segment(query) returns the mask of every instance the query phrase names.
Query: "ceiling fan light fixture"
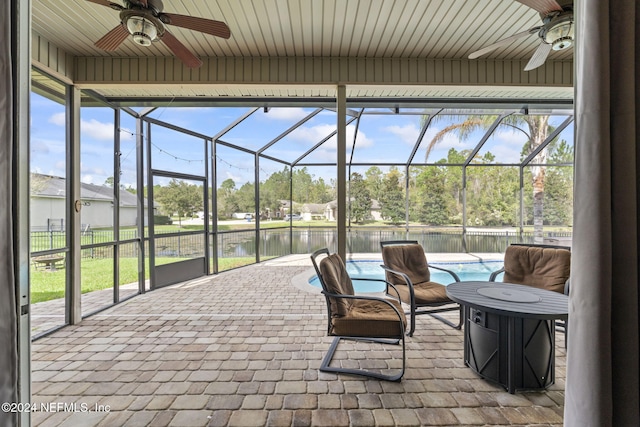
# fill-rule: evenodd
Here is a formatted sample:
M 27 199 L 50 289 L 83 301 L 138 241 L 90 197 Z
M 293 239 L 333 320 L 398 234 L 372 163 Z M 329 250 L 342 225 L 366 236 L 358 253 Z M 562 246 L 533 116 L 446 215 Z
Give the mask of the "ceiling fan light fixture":
M 553 50 L 558 51 L 566 49 L 573 45 L 574 35 L 574 29 L 573 20 L 571 19 L 559 23 L 550 28 L 544 35 L 544 40 L 546 43 L 551 45 Z
M 131 16 L 127 19 L 126 24 L 127 28 L 136 43 L 142 46 L 150 46 L 152 42 L 156 39 L 158 32 L 156 26 L 152 22 L 141 16 Z

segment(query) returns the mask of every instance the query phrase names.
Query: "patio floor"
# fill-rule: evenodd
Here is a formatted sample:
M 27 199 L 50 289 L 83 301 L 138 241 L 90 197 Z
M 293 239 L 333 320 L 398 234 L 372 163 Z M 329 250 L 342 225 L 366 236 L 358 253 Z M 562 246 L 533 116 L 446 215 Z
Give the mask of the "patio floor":
M 548 391 L 511 393 L 478 377 L 463 364 L 463 334 L 427 316 L 418 316 L 416 334 L 407 340 L 407 370 L 401 383 L 392 383 L 352 376 L 321 373 L 317 369 L 333 338 L 326 337 L 326 310 L 323 296 L 296 283 L 313 273 L 308 256 L 291 256 L 148 292 L 32 343 L 32 401 L 42 411 L 32 413 L 33 426 L 305 426 L 343 426 L 483 425 L 506 426 L 523 425 L 562 426 L 563 418 L 565 354 L 563 333 L 556 336 L 556 382 Z M 361 343 L 342 343 L 335 357 L 346 365 L 385 367 L 387 357 L 391 366 L 399 366 L 401 349 Z

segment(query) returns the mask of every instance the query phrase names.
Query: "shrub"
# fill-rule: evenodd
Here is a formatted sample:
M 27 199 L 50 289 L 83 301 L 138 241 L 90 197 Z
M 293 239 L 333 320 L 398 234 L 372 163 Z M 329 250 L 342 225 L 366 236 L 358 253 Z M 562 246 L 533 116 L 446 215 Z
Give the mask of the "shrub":
M 172 220 L 169 216 L 163 215 L 154 215 L 154 224 L 157 225 L 171 225 L 173 221 Z

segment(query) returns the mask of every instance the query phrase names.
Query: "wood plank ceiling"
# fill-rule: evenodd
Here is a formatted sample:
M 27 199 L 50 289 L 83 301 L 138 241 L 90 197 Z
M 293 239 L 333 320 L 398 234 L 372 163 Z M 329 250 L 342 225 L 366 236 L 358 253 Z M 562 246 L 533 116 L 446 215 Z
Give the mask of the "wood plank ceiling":
M 90 1 L 33 0 L 32 20 L 33 38 L 32 59 L 36 68 L 108 98 L 174 97 L 335 97 L 335 84 L 347 84 L 349 97 L 519 98 L 571 100 L 573 95 L 573 49 L 552 53 L 544 66 L 530 72 L 521 71 L 540 42 L 535 33 L 476 60 L 466 59 L 470 53 L 496 41 L 541 24 L 540 17 L 536 11 L 513 0 L 220 0 L 164 0 L 164 11 L 225 21 L 232 31 L 228 40 L 172 26 L 169 30 L 205 63 L 200 69 L 190 70 L 177 61 L 163 42 L 142 48 L 129 39 L 113 52 L 104 52 L 92 44 L 119 23 L 118 12 Z

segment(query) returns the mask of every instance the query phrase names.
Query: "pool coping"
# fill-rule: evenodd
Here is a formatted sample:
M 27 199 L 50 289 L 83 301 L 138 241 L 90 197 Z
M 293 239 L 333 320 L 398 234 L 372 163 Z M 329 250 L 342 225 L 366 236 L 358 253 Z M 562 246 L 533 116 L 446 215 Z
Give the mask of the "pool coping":
M 453 263 L 479 261 L 483 262 L 496 261 L 503 261 L 505 255 L 501 253 L 427 253 L 426 256 L 430 263 Z M 295 288 L 308 293 L 321 294 L 321 288 L 311 285 L 309 281 L 316 273 L 312 266 L 310 269 L 291 278 L 291 283 Z M 377 261 L 382 262 L 380 253 L 361 253 L 357 254 L 352 254 L 347 256 L 347 262 L 356 260 Z M 306 255 L 309 265 L 311 262 L 309 256 Z

